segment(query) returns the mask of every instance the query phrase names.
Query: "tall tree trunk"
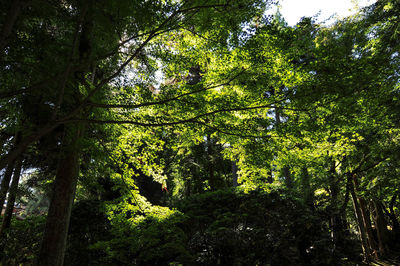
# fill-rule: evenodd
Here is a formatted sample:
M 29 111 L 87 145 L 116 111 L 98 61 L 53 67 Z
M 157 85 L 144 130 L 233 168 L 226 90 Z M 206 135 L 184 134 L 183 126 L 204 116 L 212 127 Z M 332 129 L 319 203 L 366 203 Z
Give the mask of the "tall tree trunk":
M 339 181 L 337 177 L 335 161 L 330 157 L 331 163 L 329 180 L 330 192 L 330 207 L 331 211 L 330 215 L 331 233 L 331 238 L 335 248 L 343 242 L 343 231 L 344 231 L 341 212 L 340 212 L 338 200 L 339 190 Z
M 210 188 L 212 191 L 215 190 L 216 186 L 215 181 L 214 164 L 213 155 L 213 151 L 212 142 L 210 134 L 208 134 L 207 137 L 207 144 L 208 162 L 209 181 Z
M 392 197 L 390 202 L 389 205 L 389 211 L 391 212 L 387 212 L 387 213 L 389 217 L 392 222 L 393 227 L 393 231 L 394 231 L 396 235 L 400 236 L 400 224 L 398 220 L 394 211 L 394 205 L 396 201 L 397 196 L 399 196 L 400 194 L 400 192 L 397 191 Z
M 18 158 L 17 161 L 14 172 L 10 189 L 5 212 L 0 230 L 0 236 L 2 236 L 4 232 L 4 230 L 10 227 L 11 221 L 12 216 L 18 187 L 22 166 L 22 158 Z
M 6 163 L 8 163 L 3 178 L 1 182 L 0 191 L 0 205 L 2 209 L 3 207 L 7 193 L 9 188 L 10 182 L 14 168 L 15 160 L 17 158 L 12 158 Z M 21 132 L 17 132 L 14 139 L 14 147 L 19 145 L 20 144 L 21 136 Z
M 367 205 L 365 199 L 357 196 L 359 203 L 362 216 L 362 217 L 366 231 L 368 243 L 372 253 L 371 255 L 375 256 L 376 259 L 378 255 L 378 250 L 376 241 L 373 234 L 371 222 L 370 215 L 369 211 L 367 209 Z M 356 175 L 353 175 L 353 179 L 354 187 L 355 191 L 358 191 L 359 183 L 358 185 L 358 180 Z
M 383 211 L 380 202 L 376 200 L 372 201 L 375 210 L 374 221 L 377 232 L 377 236 L 378 240 L 379 248 L 380 255 L 384 255 L 387 252 L 388 248 L 389 233 L 388 233 L 386 220 L 385 220 Z
M 0 191 L 0 205 L 2 209 L 6 198 L 6 197 L 9 187 L 10 182 L 12 175 L 14 167 L 14 160 L 10 162 L 10 163 L 7 167 L 1 182 Z
M 378 248 L 373 234 L 371 221 L 369 212 L 367 209 L 367 205 L 364 198 L 358 197 L 358 199 L 360 204 L 361 212 L 363 220 L 366 230 L 368 241 L 372 254 L 375 258 L 378 258 Z
M 293 188 L 293 182 L 289 167 L 286 166 L 282 168 L 284 169 L 282 170 L 286 186 L 288 187 L 286 188 Z
M 353 180 L 352 184 L 351 193 L 352 195 L 354 208 L 356 212 L 358 221 L 359 223 L 360 235 L 362 235 L 362 243 L 366 252 L 364 254 L 365 258 L 369 260 L 370 259 L 377 258 L 378 254 L 377 245 L 373 235 L 370 217 L 369 213 L 366 208 L 366 204 L 364 199 L 357 196 L 356 192 L 358 189 L 358 182 L 357 177 L 354 173 L 352 176 Z
M 359 205 L 357 197 L 355 192 L 354 185 L 355 184 L 351 183 L 349 189 L 350 189 L 350 193 L 352 198 L 353 206 L 359 230 L 360 238 L 362 246 L 364 257 L 367 261 L 369 261 L 371 252 L 368 242 L 366 232 L 365 226 L 362 218 L 361 209 Z M 351 176 L 347 177 L 351 179 Z M 353 174 L 348 174 L 351 175 Z
M 71 125 L 66 131 L 63 142 L 64 148 L 60 159 L 54 184 L 52 199 L 50 203 L 44 235 L 38 259 L 38 265 L 49 266 L 58 266 L 63 265 L 66 246 L 67 236 L 72 206 L 75 194 L 76 185 L 79 171 L 79 141 L 83 133 L 83 125 Z
M 313 196 L 314 198 L 314 193 L 310 183 L 311 178 L 310 177 L 307 167 L 303 167 L 302 169 L 301 180 L 301 189 L 303 193 L 303 198 L 306 205 L 313 209 L 314 207 L 314 201 Z
M 233 187 L 237 187 L 238 185 L 238 172 L 237 174 L 238 170 L 237 163 L 236 161 L 232 161 L 232 185 Z

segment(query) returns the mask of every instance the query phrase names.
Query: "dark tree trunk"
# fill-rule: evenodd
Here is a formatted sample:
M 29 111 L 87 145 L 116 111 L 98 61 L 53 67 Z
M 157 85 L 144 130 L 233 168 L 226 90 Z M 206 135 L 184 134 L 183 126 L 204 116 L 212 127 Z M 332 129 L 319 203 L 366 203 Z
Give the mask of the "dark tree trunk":
M 330 187 L 330 207 L 331 211 L 330 215 L 331 233 L 331 237 L 335 248 L 343 243 L 344 227 L 343 228 L 342 214 L 339 208 L 338 196 L 339 196 L 339 182 L 336 171 L 336 167 L 335 162 L 331 158 L 331 164 L 329 181 Z
M 283 169 L 283 174 L 286 186 L 288 187 L 286 188 L 293 188 L 293 182 L 289 167 L 285 166 Z
M 10 163 L 7 167 L 1 182 L 0 193 L 0 205 L 2 209 L 6 198 L 6 196 L 8 191 L 11 178 L 14 167 L 14 160 L 10 162 Z
M 378 257 L 378 248 L 373 234 L 371 221 L 369 212 L 367 209 L 367 205 L 365 201 L 365 199 L 358 197 L 358 198 L 360 205 L 362 216 L 366 230 L 369 245 L 372 253 L 371 255 L 376 258 Z
M 10 182 L 14 168 L 16 157 L 7 161 L 7 164 L 4 166 L 7 166 L 1 183 L 0 190 L 0 205 L 2 209 L 3 207 L 7 193 L 9 188 Z M 14 143 L 14 147 L 19 145 L 20 144 L 21 136 L 21 132 L 17 132 L 15 136 Z M 4 169 L 2 168 L 4 167 L 0 168 L 0 169 Z
M 10 189 L 5 212 L 0 230 L 0 236 L 2 236 L 4 232 L 4 230 L 10 227 L 12 215 L 13 214 L 14 204 L 15 203 L 18 186 L 19 181 L 22 167 L 22 158 L 21 158 L 17 160 L 17 161 L 14 172 Z
M 382 207 L 379 201 L 375 200 L 372 202 L 375 210 L 374 221 L 376 228 L 380 255 L 384 255 L 387 252 L 388 248 L 389 234 L 387 229 L 387 225 L 382 208 Z
M 233 187 L 237 187 L 238 185 L 238 173 L 237 175 L 238 170 L 237 163 L 236 161 L 232 161 L 232 185 Z
M 355 192 L 354 185 L 355 184 L 351 183 L 350 188 L 350 193 L 352 197 L 353 206 L 359 230 L 360 238 L 361 241 L 364 258 L 368 261 L 370 258 L 371 251 L 369 246 L 368 243 L 366 231 L 362 217 L 361 209 L 359 205 L 357 197 Z
M 215 178 L 214 168 L 213 151 L 213 146 L 210 134 L 207 137 L 207 145 L 208 159 L 208 163 L 209 181 L 209 185 L 211 190 L 215 190 L 216 189 Z
M 83 129 L 81 125 L 73 127 L 73 125 L 67 129 L 63 142 L 64 148 L 60 159 L 54 184 L 52 199 L 50 205 L 43 239 L 38 259 L 38 265 L 49 266 L 58 266 L 63 265 L 69 224 L 72 206 L 75 194 L 76 185 L 79 171 L 79 140 L 83 133 Z
M 393 231 L 394 231 L 396 235 L 400 236 L 400 224 L 398 220 L 394 211 L 394 205 L 396 201 L 397 196 L 399 196 L 400 192 L 398 192 L 394 194 L 389 204 L 389 211 L 391 211 L 387 213 L 392 222 L 393 227 Z
M 364 253 L 365 259 L 369 260 L 370 259 L 376 259 L 378 255 L 377 245 L 373 235 L 370 217 L 369 213 L 366 208 L 365 200 L 357 196 L 356 193 L 358 186 L 358 182 L 357 177 L 354 173 L 352 176 L 353 180 L 351 191 L 352 196 L 353 200 L 353 205 L 356 213 L 360 231 L 360 236 L 362 236 L 362 242 Z
M 307 168 L 305 167 L 302 168 L 301 181 L 301 189 L 303 193 L 303 197 L 304 201 L 307 205 L 308 206 L 313 209 L 314 207 L 314 192 L 310 183 L 311 179 L 310 175 Z

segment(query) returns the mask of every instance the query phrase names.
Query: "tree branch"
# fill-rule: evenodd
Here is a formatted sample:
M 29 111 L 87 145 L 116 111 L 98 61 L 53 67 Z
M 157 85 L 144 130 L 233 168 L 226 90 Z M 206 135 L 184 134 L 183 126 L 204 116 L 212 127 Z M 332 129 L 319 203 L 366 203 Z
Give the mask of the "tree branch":
M 231 78 L 226 82 L 219 84 L 211 86 L 197 90 L 185 93 L 182 94 L 171 98 L 158 101 L 152 102 L 143 103 L 130 105 L 131 104 L 106 104 L 100 103 L 88 102 L 88 106 L 89 105 L 100 108 L 123 108 L 130 109 L 141 108 L 141 107 L 157 105 L 165 104 L 172 101 L 177 100 L 185 96 L 186 96 L 202 92 L 216 88 L 223 86 L 229 85 L 232 81 L 244 72 L 246 70 L 244 70 L 239 73 L 233 77 Z

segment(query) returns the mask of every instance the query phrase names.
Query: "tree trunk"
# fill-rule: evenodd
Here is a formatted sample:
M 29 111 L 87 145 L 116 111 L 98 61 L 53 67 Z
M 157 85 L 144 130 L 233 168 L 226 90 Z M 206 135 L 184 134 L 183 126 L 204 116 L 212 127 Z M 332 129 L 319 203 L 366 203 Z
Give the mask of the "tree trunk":
M 289 167 L 285 166 L 282 171 L 283 173 L 284 178 L 286 186 L 288 187 L 286 188 L 293 188 L 293 182 Z
M 210 188 L 212 191 L 216 189 L 215 178 L 214 168 L 213 151 L 212 142 L 210 134 L 207 137 L 207 144 L 208 160 L 208 164 L 209 180 L 209 184 Z
M 311 179 L 310 175 L 308 171 L 307 167 L 303 167 L 301 173 L 302 171 L 301 178 L 301 189 L 303 193 L 303 199 L 306 205 L 310 207 L 312 210 L 314 207 L 314 192 L 312 188 L 310 183 Z
M 64 149 L 60 159 L 54 184 L 53 193 L 48 213 L 44 235 L 38 259 L 38 265 L 49 266 L 58 266 L 63 265 L 69 224 L 72 206 L 75 194 L 76 185 L 79 171 L 79 141 L 83 133 L 83 129 L 82 125 L 75 126 L 71 125 L 66 131 L 63 142 Z
M 362 234 L 362 243 L 364 247 L 363 250 L 365 250 L 364 256 L 368 260 L 372 258 L 377 259 L 378 255 L 377 245 L 373 235 L 370 217 L 369 213 L 366 208 L 366 204 L 364 199 L 357 196 L 356 193 L 358 186 L 358 182 L 357 178 L 355 174 L 352 174 L 353 180 L 351 191 L 353 201 L 353 205 L 355 209 L 357 215 L 357 219 L 359 223 L 360 237 Z
M 387 213 L 392 222 L 393 227 L 393 231 L 394 231 L 396 235 L 400 236 L 400 224 L 398 220 L 394 211 L 394 205 L 396 201 L 397 196 L 400 194 L 400 192 L 396 192 L 392 197 L 392 198 L 389 204 L 389 211 L 391 211 Z
M 331 164 L 329 181 L 330 189 L 330 212 L 331 236 L 334 246 L 335 250 L 337 246 L 340 246 L 343 241 L 343 230 L 344 232 L 342 217 L 339 207 L 338 199 L 339 191 L 339 181 L 337 177 L 336 168 L 334 160 L 331 157 Z
M 358 198 L 360 204 L 361 212 L 363 220 L 366 230 L 368 241 L 372 254 L 375 258 L 378 258 L 378 251 L 377 244 L 376 242 L 373 234 L 371 222 L 370 215 L 367 209 L 367 205 L 364 199 L 359 197 Z
M 388 246 L 389 234 L 387 229 L 387 225 L 381 205 L 377 200 L 372 201 L 375 210 L 374 221 L 376 228 L 380 255 L 384 255 L 387 251 L 388 250 Z
M 22 158 L 19 158 L 15 167 L 15 168 L 10 189 L 5 212 L 0 230 L 0 236 L 2 236 L 4 232 L 4 230 L 10 227 L 12 215 L 13 213 L 14 205 L 16 198 L 17 191 L 22 167 Z
M 0 205 L 2 209 L 3 207 L 7 193 L 9 188 L 10 182 L 14 168 L 16 157 L 9 160 L 8 160 L 6 165 L 7 167 L 4 174 L 1 184 L 0 191 Z M 14 143 L 14 147 L 18 146 L 20 144 L 21 136 L 21 132 L 19 131 L 15 134 Z M 0 168 L 0 169 L 4 169 L 2 168 L 4 167 Z
M 237 187 L 238 185 L 238 172 L 237 174 L 238 170 L 237 163 L 236 161 L 232 161 L 232 185 L 233 187 Z
M 354 184 L 352 183 L 351 182 L 350 189 L 350 193 L 352 197 L 353 206 L 359 230 L 360 238 L 362 246 L 364 257 L 367 261 L 369 261 L 371 252 L 369 245 L 368 246 L 366 231 L 362 217 L 361 211 L 354 188 Z
M 0 205 L 2 209 L 6 198 L 6 196 L 8 191 L 11 178 L 14 167 L 14 160 L 10 162 L 10 163 L 7 167 L 1 182 L 0 193 Z
M 367 205 L 364 198 L 358 197 L 357 197 L 360 207 L 362 218 L 366 231 L 368 243 L 373 256 L 376 258 L 378 257 L 378 251 L 377 244 L 374 237 L 372 230 L 371 220 L 370 218 L 370 214 L 367 209 Z M 358 191 L 359 183 L 358 185 L 358 180 L 356 175 L 353 175 L 353 179 L 354 187 L 355 191 Z

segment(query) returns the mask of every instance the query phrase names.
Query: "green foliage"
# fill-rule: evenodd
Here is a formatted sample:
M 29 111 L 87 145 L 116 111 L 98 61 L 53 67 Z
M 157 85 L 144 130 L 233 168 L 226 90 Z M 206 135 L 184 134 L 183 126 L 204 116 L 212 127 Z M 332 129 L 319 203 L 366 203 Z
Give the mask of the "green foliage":
M 52 1 L 26 1 L 8 35 L 2 28 L 1 36 L 0 75 L 0 153 L 2 166 L 15 149 L 25 153 L 25 169 L 32 168 L 24 188 L 29 214 L 49 195 L 59 162 L 66 151 L 80 151 L 80 171 L 68 242 L 66 264 L 153 265 L 173 264 L 226 265 L 295 265 L 342 264 L 345 257 L 357 259 L 358 246 L 352 242 L 357 224 L 349 205 L 350 188 L 354 187 L 355 199 L 382 203 L 384 221 L 393 230 L 387 234 L 396 235 L 399 215 L 399 107 L 399 4 L 392 0 L 380 0 L 355 16 L 343 19 L 330 26 L 317 25 L 311 18 L 303 18 L 295 27 L 289 27 L 279 13 L 270 19 L 263 17 L 265 10 L 273 1 L 250 0 L 230 1 L 211 0 L 179 1 Z M 2 240 L 7 263 L 31 263 L 35 258 L 44 218 L 32 216 L 23 221 L 15 221 Z M 87 128 L 79 142 L 69 146 L 70 132 L 83 126 Z M 12 4 L 1 1 L 0 24 L 7 23 Z M 236 167 L 240 188 L 229 191 Z M 336 220 L 342 220 L 344 237 L 339 241 Z M 22 134 L 22 145 L 14 141 L 16 133 Z M 364 207 L 376 216 L 376 211 L 372 205 Z M 356 247 L 346 252 L 346 244 Z
M 91 246 L 100 241 L 108 240 L 112 238 L 111 231 L 111 225 L 105 213 L 102 201 L 92 200 L 87 200 L 85 201 L 80 201 L 75 204 L 72 211 L 69 231 L 68 236 L 68 244 L 66 252 L 65 263 L 67 265 L 77 265 L 79 264 L 84 265 L 103 264 L 108 261 L 104 260 L 105 255 L 104 252 L 100 252 L 91 248 Z
M 113 221 L 113 238 L 109 241 L 98 242 L 91 248 L 94 250 L 100 250 L 106 253 L 108 260 L 124 265 L 147 264 L 157 265 L 164 264 L 168 262 L 179 261 L 183 263 L 191 261 L 191 257 L 187 250 L 186 245 L 187 240 L 184 232 L 180 227 L 185 220 L 185 216 L 181 212 L 162 207 L 153 206 L 144 212 L 143 215 L 136 215 L 130 218 L 126 217 L 126 222 L 117 222 Z
M 171 263 L 212 265 L 241 264 L 302 264 L 307 265 L 322 263 L 333 263 L 333 258 L 330 252 L 331 246 L 325 223 L 323 218 L 296 199 L 286 198 L 277 191 L 269 193 L 254 191 L 248 193 L 232 190 L 221 190 L 213 192 L 208 192 L 183 200 L 177 201 L 175 205 L 178 210 L 171 210 L 164 207 L 152 207 L 141 215 L 136 215 L 123 224 L 117 223 L 113 229 L 113 239 L 95 244 L 93 248 L 107 253 L 107 259 L 124 265 L 137 264 L 166 264 Z
M 45 224 L 45 216 L 30 216 L 23 220 L 12 219 L 12 227 L 6 230 L 0 240 L 0 245 L 3 249 L 1 254 L 2 264 L 7 265 L 19 265 L 20 263 L 27 264 L 33 264 L 35 260 L 40 247 L 40 241 L 42 237 Z

